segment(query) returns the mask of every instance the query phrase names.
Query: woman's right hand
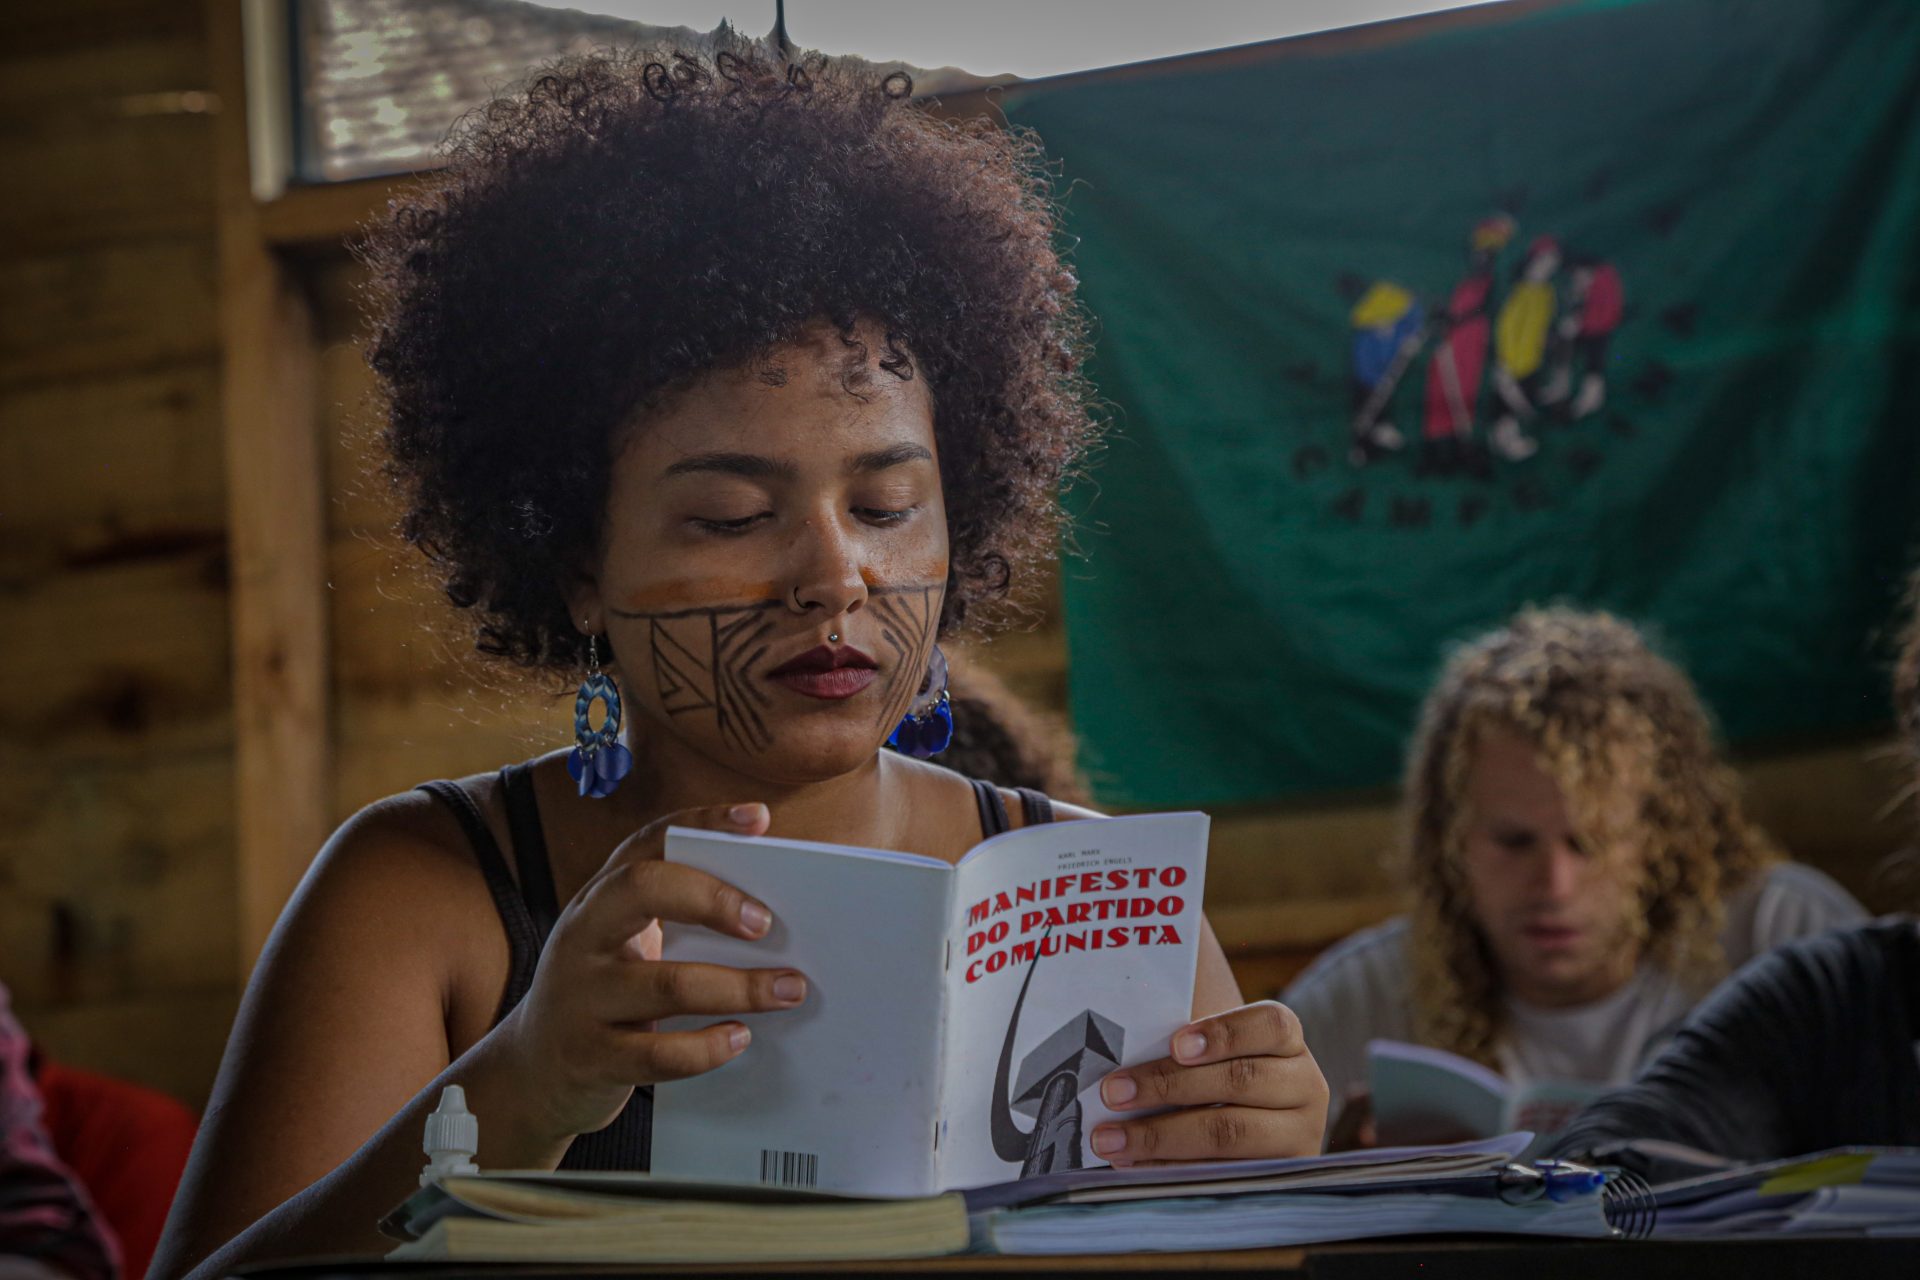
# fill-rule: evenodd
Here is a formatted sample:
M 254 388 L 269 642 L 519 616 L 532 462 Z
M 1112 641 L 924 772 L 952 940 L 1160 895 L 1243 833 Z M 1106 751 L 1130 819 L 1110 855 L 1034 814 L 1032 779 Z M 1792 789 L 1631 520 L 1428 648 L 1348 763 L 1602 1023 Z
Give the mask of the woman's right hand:
M 604 1128 L 619 1114 L 636 1086 L 695 1075 L 723 1064 L 745 1050 L 751 1034 L 743 1023 L 726 1019 L 704 1028 L 666 1032 L 654 1030 L 658 1019 L 687 1015 L 716 1017 L 796 1007 L 807 997 L 805 975 L 785 968 L 743 970 L 718 965 L 663 962 L 659 957 L 659 921 L 696 925 L 744 939 L 763 937 L 773 921 L 766 906 L 704 871 L 664 860 L 664 837 L 669 826 L 693 827 L 744 835 L 760 835 L 770 823 L 765 805 L 745 804 L 680 811 L 657 820 L 622 843 L 560 914 L 526 997 L 497 1028 L 527 1096 L 547 1110 L 541 1124 L 556 1141 Z

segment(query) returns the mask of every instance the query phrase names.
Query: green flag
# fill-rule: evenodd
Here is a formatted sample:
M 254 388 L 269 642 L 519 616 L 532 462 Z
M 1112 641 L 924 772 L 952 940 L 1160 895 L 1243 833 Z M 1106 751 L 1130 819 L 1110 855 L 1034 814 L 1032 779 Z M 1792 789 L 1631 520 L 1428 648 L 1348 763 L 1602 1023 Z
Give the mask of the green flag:
M 1593 0 L 1448 26 L 1412 23 L 1266 47 L 1232 59 L 1031 87 L 1007 105 L 1063 163 L 1076 267 L 1100 327 L 1093 377 L 1114 411 L 1117 438 L 1075 500 L 1081 560 L 1065 566 L 1072 715 L 1111 800 L 1140 805 L 1213 804 L 1388 782 L 1444 648 L 1534 601 L 1610 608 L 1644 624 L 1690 670 L 1733 739 L 1782 738 L 1872 725 L 1889 717 L 1872 634 L 1888 622 L 1920 524 L 1920 5 L 1861 0 Z

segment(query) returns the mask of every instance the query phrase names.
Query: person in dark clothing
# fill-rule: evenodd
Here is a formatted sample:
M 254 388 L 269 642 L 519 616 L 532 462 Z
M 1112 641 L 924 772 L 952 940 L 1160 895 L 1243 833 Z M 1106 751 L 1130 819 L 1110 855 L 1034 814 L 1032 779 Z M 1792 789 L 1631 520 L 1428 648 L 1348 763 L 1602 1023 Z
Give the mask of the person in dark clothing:
M 1596 1100 L 1559 1136 L 1551 1154 L 1627 1164 L 1656 1179 L 1684 1173 L 1677 1161 L 1640 1150 L 1649 1141 L 1676 1143 L 1708 1154 L 1748 1161 L 1782 1158 L 1847 1145 L 1920 1145 L 1920 916 L 1893 916 L 1790 944 L 1751 962 L 1703 1003 L 1633 1083 Z M 1909 590 L 1909 611 L 1893 681 L 1898 721 L 1916 769 L 1920 767 L 1920 572 Z
M 1920 1145 L 1920 919 L 1898 915 L 1786 945 L 1750 963 L 1705 1001 L 1633 1084 L 1599 1098 L 1580 1114 L 1555 1143 L 1553 1154 L 1636 1165 L 1653 1177 L 1684 1171 L 1624 1149 L 1653 1139 L 1743 1161 L 1760 1161 L 1851 1145 Z

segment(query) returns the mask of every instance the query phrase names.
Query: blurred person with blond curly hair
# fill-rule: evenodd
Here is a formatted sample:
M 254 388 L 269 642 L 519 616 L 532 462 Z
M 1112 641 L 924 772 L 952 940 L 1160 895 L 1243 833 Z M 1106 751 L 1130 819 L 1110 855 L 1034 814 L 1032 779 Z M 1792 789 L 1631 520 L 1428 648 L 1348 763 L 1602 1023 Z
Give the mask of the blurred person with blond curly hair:
M 1742 810 L 1737 777 L 1718 755 L 1710 719 L 1684 673 L 1653 651 L 1635 627 L 1609 614 L 1531 608 L 1455 653 L 1426 701 L 1410 753 L 1400 862 L 1412 893 L 1412 912 L 1350 937 L 1320 958 L 1283 996 L 1303 1022 L 1336 1103 L 1364 1096 L 1369 1039 L 1414 1041 L 1476 1060 L 1513 1080 L 1606 1086 L 1625 1082 L 1728 970 L 1780 943 L 1865 917 L 1856 901 L 1824 874 L 1787 861 Z

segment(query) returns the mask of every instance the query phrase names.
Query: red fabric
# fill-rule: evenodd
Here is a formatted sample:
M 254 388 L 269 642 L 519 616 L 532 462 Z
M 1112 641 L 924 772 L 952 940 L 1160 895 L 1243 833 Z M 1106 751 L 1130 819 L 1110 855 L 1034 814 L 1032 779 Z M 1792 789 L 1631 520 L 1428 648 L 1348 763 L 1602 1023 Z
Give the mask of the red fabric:
M 1429 365 L 1425 402 L 1424 437 L 1428 439 L 1446 439 L 1469 434 L 1472 428 L 1490 337 L 1490 322 L 1482 315 L 1467 320 L 1455 327 L 1437 347 Z
M 1470 434 L 1492 328 L 1484 312 L 1492 286 L 1492 276 L 1484 273 L 1463 277 L 1448 300 L 1446 314 L 1454 326 L 1436 347 L 1428 368 L 1423 436 L 1431 441 Z
M 1624 289 L 1617 269 L 1607 262 L 1594 266 L 1591 281 L 1588 287 L 1580 322 L 1579 337 L 1601 337 L 1611 334 L 1620 324 L 1624 311 Z
M 198 1125 L 193 1113 L 173 1098 L 148 1088 L 43 1059 L 37 1081 L 44 1102 L 43 1123 L 57 1153 L 82 1184 L 122 1245 L 124 1274 L 134 1279 L 146 1273 L 183 1171 Z

